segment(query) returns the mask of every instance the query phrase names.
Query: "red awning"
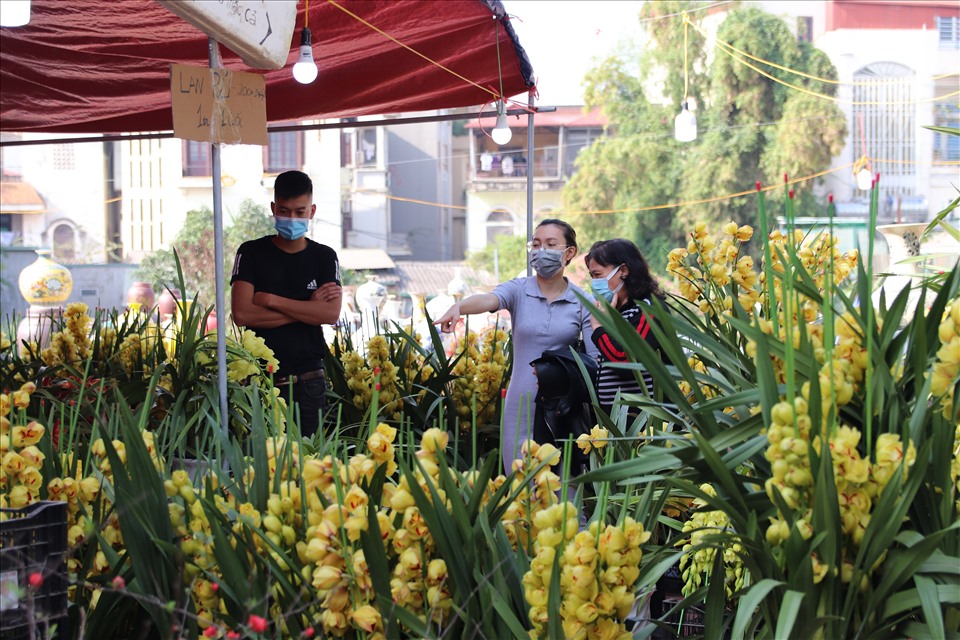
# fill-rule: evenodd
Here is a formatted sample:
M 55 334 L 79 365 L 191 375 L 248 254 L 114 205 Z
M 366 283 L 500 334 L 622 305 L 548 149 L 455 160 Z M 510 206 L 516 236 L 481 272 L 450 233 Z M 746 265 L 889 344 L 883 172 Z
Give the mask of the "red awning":
M 224 66 L 266 75 L 267 119 L 272 122 L 410 112 L 484 105 L 499 95 L 498 44 L 504 96 L 524 94 L 534 85 L 531 66 L 498 0 L 339 0 L 335 3 L 316 0 L 309 5 L 314 56 L 321 73 L 311 85 L 297 84 L 289 71 L 296 57 L 305 6 L 301 4 L 287 65 L 276 71 L 250 70 L 234 54 L 221 45 Z M 169 75 L 171 62 L 208 66 L 207 35 L 152 0 L 31 0 L 31 22 L 24 27 L 0 28 L 0 130 L 78 133 L 121 133 L 172 130 Z M 406 49 L 383 33 L 417 52 Z

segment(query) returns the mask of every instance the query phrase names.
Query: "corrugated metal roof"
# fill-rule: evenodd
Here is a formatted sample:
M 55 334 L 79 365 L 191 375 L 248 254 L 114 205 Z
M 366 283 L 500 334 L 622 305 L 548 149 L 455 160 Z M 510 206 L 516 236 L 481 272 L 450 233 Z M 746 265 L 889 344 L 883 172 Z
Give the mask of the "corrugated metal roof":
M 421 294 L 427 297 L 448 293 L 448 286 L 455 276 L 458 269 L 469 290 L 468 294 L 489 291 L 498 283 L 492 273 L 475 270 L 464 261 L 434 262 L 408 261 L 396 261 L 396 267 L 391 271 L 399 277 L 397 288 L 400 292 Z
M 47 212 L 44 201 L 33 186 L 26 182 L 18 181 L 0 181 L 0 214 L 35 214 Z

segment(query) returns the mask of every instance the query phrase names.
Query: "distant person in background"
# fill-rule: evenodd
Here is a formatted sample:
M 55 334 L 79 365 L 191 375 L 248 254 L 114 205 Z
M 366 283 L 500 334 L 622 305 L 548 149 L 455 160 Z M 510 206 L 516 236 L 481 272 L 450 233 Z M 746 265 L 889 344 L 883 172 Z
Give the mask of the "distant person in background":
M 493 156 L 489 152 L 485 152 L 480 155 L 480 170 L 484 172 L 489 172 L 492 170 L 493 162 Z
M 629 240 L 617 238 L 595 243 L 584 258 L 592 280 L 591 287 L 598 300 L 602 298 L 612 305 L 622 316 L 653 349 L 659 352 L 660 346 L 651 327 L 653 318 L 638 306 L 637 300 L 650 305 L 654 299 L 664 300 L 664 296 L 646 261 L 635 244 Z M 632 370 L 609 367 L 610 363 L 621 363 L 629 360 L 622 346 L 610 335 L 597 318 L 591 316 L 592 339 L 600 354 L 600 366 L 597 389 L 599 404 L 609 416 L 617 393 L 652 394 L 652 378 L 646 370 L 642 373 L 643 387 Z
M 597 351 L 590 339 L 591 330 L 590 315 L 577 296 L 586 294 L 564 277 L 564 270 L 577 255 L 578 248 L 575 231 L 571 225 L 558 219 L 547 219 L 540 222 L 528 247 L 528 262 L 537 275 L 518 278 L 500 284 L 490 293 L 472 295 L 453 305 L 435 322 L 443 332 L 452 332 L 462 316 L 505 309 L 510 313 L 513 350 L 513 368 L 506 394 L 500 445 L 505 472 L 509 473 L 524 441 L 531 439 L 537 381 L 531 363 L 548 350 L 565 349 L 574 345 L 582 335 L 589 358 L 596 358 Z
M 515 173 L 517 176 L 524 177 L 527 175 L 527 161 L 525 157 L 519 154 L 514 160 L 515 166 Z
M 242 243 L 237 252 L 231 281 L 232 313 L 234 322 L 255 332 L 275 354 L 280 369 L 274 382 L 288 401 L 292 390 L 292 399 L 299 406 L 301 434 L 310 437 L 318 430 L 320 413 L 325 404 L 324 358 L 328 350 L 320 325 L 337 323 L 342 308 L 342 292 L 337 254 L 333 249 L 305 237 L 310 221 L 315 215 L 312 180 L 301 171 L 288 171 L 277 176 L 274 187 L 274 200 L 271 204 L 277 234 Z

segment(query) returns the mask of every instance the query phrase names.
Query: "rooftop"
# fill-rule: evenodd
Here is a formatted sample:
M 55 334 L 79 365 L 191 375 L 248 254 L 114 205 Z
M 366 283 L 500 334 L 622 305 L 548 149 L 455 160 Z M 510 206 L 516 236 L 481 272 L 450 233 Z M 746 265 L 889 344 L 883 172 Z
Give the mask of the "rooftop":
M 42 198 L 33 186 L 27 182 L 0 180 L 0 214 L 34 214 L 46 212 L 46 207 Z

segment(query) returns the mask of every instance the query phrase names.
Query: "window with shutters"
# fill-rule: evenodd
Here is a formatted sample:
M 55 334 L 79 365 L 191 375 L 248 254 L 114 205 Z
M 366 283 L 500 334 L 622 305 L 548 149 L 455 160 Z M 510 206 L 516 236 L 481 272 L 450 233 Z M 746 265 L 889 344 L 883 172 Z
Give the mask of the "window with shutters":
M 264 150 L 264 172 L 268 174 L 277 174 L 290 170 L 302 170 L 304 163 L 303 140 L 303 132 L 299 131 L 291 132 L 269 132 L 268 137 L 268 145 Z
M 939 36 L 940 48 L 960 48 L 960 18 L 954 16 L 952 17 L 936 17 L 935 20 Z
M 916 110 L 914 86 L 916 80 L 914 71 L 906 66 L 891 62 L 878 62 L 863 67 L 854 73 L 853 101 L 853 162 L 865 155 L 869 158 L 872 171 L 882 173 L 879 185 L 882 195 L 913 195 L 916 191 Z
M 210 152 L 211 143 L 189 140 L 184 140 L 182 153 L 183 157 L 183 167 L 182 174 L 186 177 L 207 177 L 212 176 L 212 164 Z

